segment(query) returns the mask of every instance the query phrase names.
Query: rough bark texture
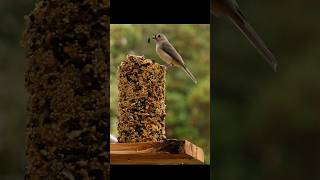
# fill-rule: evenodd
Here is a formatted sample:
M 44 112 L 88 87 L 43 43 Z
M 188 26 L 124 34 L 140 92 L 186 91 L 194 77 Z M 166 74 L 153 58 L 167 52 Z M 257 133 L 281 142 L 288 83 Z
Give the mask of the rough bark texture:
M 109 0 L 40 0 L 31 14 L 26 17 L 27 24 L 25 29 L 23 43 L 27 50 L 28 64 L 25 80 L 26 89 L 29 95 L 27 110 L 28 114 L 26 145 L 26 154 L 27 162 L 25 179 L 35 180 L 40 179 L 108 179 L 109 171 L 109 78 Z
M 129 55 L 121 64 L 118 71 L 119 77 L 119 105 L 118 140 L 120 143 L 147 142 L 153 141 L 151 142 L 161 141 L 165 139 L 165 115 L 166 117 L 165 108 L 165 73 L 166 75 L 165 67 L 153 62 L 149 59 L 145 59 L 144 57 Z

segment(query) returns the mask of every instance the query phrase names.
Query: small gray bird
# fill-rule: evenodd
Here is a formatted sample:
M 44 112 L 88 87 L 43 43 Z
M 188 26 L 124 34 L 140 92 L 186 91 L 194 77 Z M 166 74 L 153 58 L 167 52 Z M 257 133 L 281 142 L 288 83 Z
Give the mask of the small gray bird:
M 171 44 L 165 35 L 161 33 L 154 35 L 153 38 L 156 42 L 156 51 L 159 57 L 169 65 L 179 67 L 183 69 L 193 81 L 196 85 L 197 84 L 197 80 L 196 79 L 191 72 L 186 66 L 181 56 Z
M 215 15 L 215 16 L 219 16 L 221 15 L 229 18 L 237 27 L 242 33 L 250 42 L 264 58 L 272 67 L 275 72 L 277 68 L 277 62 L 275 58 L 271 52 L 267 47 L 263 41 L 256 32 L 253 28 L 248 22 L 246 18 L 241 11 L 236 1 L 234 0 L 213 0 L 213 4 L 211 1 L 211 13 Z

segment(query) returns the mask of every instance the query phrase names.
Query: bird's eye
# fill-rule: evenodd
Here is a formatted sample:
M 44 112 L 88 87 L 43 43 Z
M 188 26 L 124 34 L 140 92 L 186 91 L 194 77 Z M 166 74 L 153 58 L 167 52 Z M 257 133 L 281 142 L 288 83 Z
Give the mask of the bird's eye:
M 160 35 L 158 35 L 158 38 L 160 38 Z

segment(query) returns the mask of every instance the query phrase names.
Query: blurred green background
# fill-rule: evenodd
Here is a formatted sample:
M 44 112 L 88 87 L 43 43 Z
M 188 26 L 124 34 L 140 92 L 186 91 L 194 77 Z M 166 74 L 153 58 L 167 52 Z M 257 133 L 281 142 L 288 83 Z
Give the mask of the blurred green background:
M 22 36 L 22 32 L 24 27 L 24 15 L 28 14 L 34 8 L 34 0 L 1 0 L 0 3 L 0 180 L 8 180 L 23 179 L 25 163 L 24 152 L 24 147 L 25 133 L 24 128 L 26 120 L 26 94 L 24 86 L 24 75 L 26 67 L 25 51 L 20 44 L 20 40 Z
M 283 0 L 285 1 L 271 0 L 256 1 L 250 0 L 238 0 L 239 5 L 251 24 L 258 32 L 275 55 L 279 63 L 278 72 L 274 73 L 264 60 L 234 26 L 227 19 L 213 18 L 212 31 L 212 56 L 214 67 L 212 73 L 213 91 L 214 147 L 214 174 L 216 179 L 241 180 L 282 180 L 286 179 L 295 180 L 307 179 L 312 180 L 320 179 L 320 34 L 319 12 L 320 1 Z
M 158 56 L 155 51 L 155 43 L 152 38 L 150 44 L 147 43 L 147 39 L 155 34 L 160 32 L 164 33 L 183 58 L 187 66 L 198 80 L 198 84 L 196 86 L 183 70 L 174 67 L 167 70 L 166 83 L 166 109 L 167 113 L 166 120 L 166 132 L 167 138 L 176 139 L 186 139 L 199 146 L 204 150 L 206 163 L 210 163 L 210 69 L 210 25 L 119 25 L 113 24 L 111 27 L 111 63 L 110 74 L 111 82 L 110 88 L 111 120 L 111 133 L 117 135 L 117 117 L 118 89 L 117 70 L 122 60 L 125 60 L 127 54 L 143 55 L 147 58 L 152 59 L 161 64 L 165 64 Z

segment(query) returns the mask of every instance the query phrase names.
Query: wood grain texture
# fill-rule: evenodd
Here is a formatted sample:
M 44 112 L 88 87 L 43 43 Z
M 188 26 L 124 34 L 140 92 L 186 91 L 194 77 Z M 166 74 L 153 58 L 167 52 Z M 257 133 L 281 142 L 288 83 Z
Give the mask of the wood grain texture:
M 162 142 L 153 142 L 131 143 L 116 143 L 110 145 L 110 152 L 111 164 L 203 164 L 204 160 L 204 154 L 202 149 L 188 141 L 184 140 L 178 140 L 173 139 L 169 140 L 166 140 Z

